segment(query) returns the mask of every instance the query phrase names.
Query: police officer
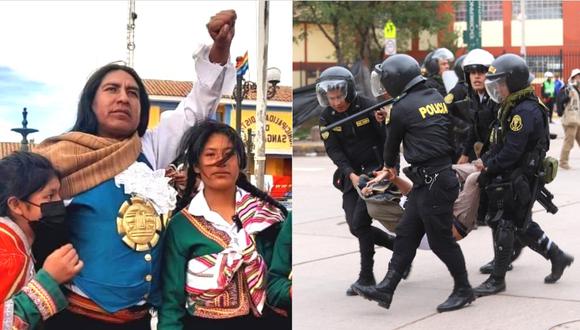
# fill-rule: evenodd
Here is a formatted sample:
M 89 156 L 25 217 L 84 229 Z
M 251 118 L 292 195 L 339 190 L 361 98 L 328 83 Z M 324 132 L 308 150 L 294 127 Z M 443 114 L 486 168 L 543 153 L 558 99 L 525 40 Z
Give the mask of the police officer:
M 355 120 L 336 127 L 327 132 L 321 134 L 327 154 L 337 167 L 334 177 L 334 185 L 342 191 L 343 207 L 350 232 L 359 239 L 361 266 L 359 277 L 355 284 L 362 286 L 371 286 L 376 284 L 373 272 L 375 244 L 382 246 L 392 250 L 394 237 L 371 225 L 372 220 L 367 211 L 366 204 L 359 196 L 354 186 L 359 185 L 359 176 L 364 173 L 370 173 L 380 167 L 382 162 L 382 148 L 385 138 L 385 132 L 374 118 L 374 114 L 370 113 Z M 320 117 L 320 129 L 324 127 L 369 107 L 377 103 L 357 94 L 352 73 L 344 67 L 333 66 L 323 71 L 316 85 L 317 98 L 321 106 L 325 108 Z M 350 296 L 357 294 L 349 287 L 346 294 Z
M 467 95 L 468 89 L 463 69 L 463 62 L 466 56 L 467 55 L 461 55 L 454 63 L 453 69 L 458 79 L 456 84 L 445 97 L 444 100 L 447 106 L 450 116 L 453 139 L 453 143 L 455 153 L 453 159 L 455 161 L 461 156 L 463 149 L 463 143 L 468 138 L 472 117 L 469 111 L 469 101 Z
M 474 49 L 468 53 L 463 63 L 463 68 L 467 85 L 467 93 L 469 100 L 469 107 L 470 115 L 473 120 L 473 125 L 462 147 L 462 154 L 458 161 L 459 165 L 477 159 L 489 149 L 489 136 L 491 129 L 491 124 L 497 116 L 499 105 L 491 100 L 485 89 L 485 75 L 494 58 L 492 54 L 485 50 L 481 49 Z M 477 142 L 481 143 L 481 148 L 476 158 L 474 150 L 474 146 Z
M 458 161 L 459 165 L 476 159 L 488 151 L 490 146 L 489 139 L 491 131 L 491 125 L 497 117 L 499 105 L 490 98 L 485 88 L 485 75 L 494 59 L 493 55 L 487 51 L 482 49 L 473 49 L 467 55 L 463 63 L 463 68 L 468 88 L 469 110 L 473 119 L 471 128 L 462 146 L 462 154 Z M 487 210 L 487 195 L 481 193 L 480 205 L 478 215 L 478 225 L 485 225 L 485 217 Z M 523 246 L 517 239 L 514 244 L 514 250 L 511 261 L 514 261 L 520 254 Z M 493 271 L 493 260 L 480 267 L 480 273 L 489 274 Z M 478 153 L 475 154 L 474 149 L 475 143 L 479 144 Z M 507 271 L 513 268 L 510 261 Z M 492 226 L 492 236 L 495 236 L 494 231 Z
M 459 186 L 457 178 L 451 168 L 452 147 L 450 143 L 448 111 L 442 96 L 432 89 L 425 86 L 425 78 L 420 75 L 420 66 L 411 56 L 398 54 L 389 57 L 381 64 L 377 65 L 371 77 L 374 93 L 378 95 L 385 92 L 391 96 L 400 98 L 392 107 L 389 125 L 389 132 L 384 151 L 384 164 L 387 170 L 394 174 L 400 143 L 404 142 L 404 157 L 412 165 L 405 169 L 405 173 L 413 182 L 413 187 L 409 195 L 403 216 L 396 230 L 395 246 L 386 277 L 375 287 L 354 287 L 355 291 L 364 297 L 378 302 L 383 308 L 389 308 L 395 288 L 400 281 L 403 272 L 413 260 L 422 237 L 426 233 L 431 250 L 445 263 L 454 280 L 454 289 L 448 299 L 437 307 L 438 312 L 451 311 L 462 307 L 475 299 L 468 277 L 462 252 L 452 235 L 453 204 L 458 196 Z
M 554 283 L 562 276 L 564 269 L 572 263 L 573 257 L 563 252 L 554 242 L 549 239 L 537 223 L 531 220 L 531 211 L 541 180 L 536 178 L 546 153 L 549 148 L 549 131 L 547 110 L 539 101 L 530 84 L 533 79 L 525 62 L 521 57 L 513 54 L 505 54 L 494 60 L 489 67 L 485 82 L 486 89 L 490 97 L 502 106 L 491 134 L 492 149 L 474 164 L 483 170 L 480 179 L 480 186 L 485 186 L 489 201 L 488 212 L 490 226 L 494 229 L 495 260 L 493 270 L 489 278 L 474 290 L 478 296 L 491 295 L 505 290 L 505 275 L 512 254 L 515 236 L 531 248 L 551 261 L 552 266 L 551 273 L 544 278 L 545 283 Z
M 442 73 L 450 69 L 451 65 L 455 58 L 453 54 L 449 49 L 445 48 L 439 48 L 427 55 L 424 65 L 427 73 L 427 80 L 425 84 L 428 88 L 435 88 L 443 97 L 447 94 L 442 78 Z

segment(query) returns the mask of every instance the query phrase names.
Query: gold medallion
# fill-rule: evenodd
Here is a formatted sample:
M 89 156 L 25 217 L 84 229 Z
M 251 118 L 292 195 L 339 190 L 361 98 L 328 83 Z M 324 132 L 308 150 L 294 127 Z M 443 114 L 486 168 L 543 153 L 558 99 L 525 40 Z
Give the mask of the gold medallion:
M 151 249 L 159 242 L 160 234 L 167 223 L 168 214 L 159 215 L 149 201 L 139 197 L 132 197 L 123 203 L 119 210 L 117 220 L 117 231 L 122 237 L 123 242 L 136 251 L 146 251 Z

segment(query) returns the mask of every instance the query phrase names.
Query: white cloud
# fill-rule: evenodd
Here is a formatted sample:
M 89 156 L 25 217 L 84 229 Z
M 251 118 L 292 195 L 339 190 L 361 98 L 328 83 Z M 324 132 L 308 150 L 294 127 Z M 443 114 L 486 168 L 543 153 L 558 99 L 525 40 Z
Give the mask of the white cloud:
M 86 80 L 94 70 L 109 62 L 126 59 L 126 28 L 128 13 L 128 1 L 0 1 L 0 44 L 4 46 L 0 56 L 0 66 L 8 66 L 24 79 L 42 83 L 49 87 L 50 93 L 36 94 L 27 99 L 26 103 L 13 108 L 0 107 L 0 141 L 19 140 L 18 136 L 6 129 L 19 126 L 21 119 L 14 120 L 15 112 L 20 112 L 25 105 L 29 110 L 29 126 L 41 130 L 33 135 L 37 141 L 52 135 L 68 130 L 74 122 L 79 94 Z M 191 80 L 193 76 L 192 51 L 198 42 L 210 42 L 205 26 L 210 17 L 220 10 L 234 8 L 238 14 L 236 33 L 231 50 L 232 59 L 249 50 L 250 62 L 250 79 L 256 79 L 257 1 L 144 1 L 136 0 L 137 19 L 135 33 L 135 68 L 142 78 L 152 79 Z M 282 85 L 291 85 L 292 30 L 292 1 L 272 1 L 270 10 L 269 66 L 278 66 L 282 71 Z M 0 97 L 8 97 L 0 92 Z

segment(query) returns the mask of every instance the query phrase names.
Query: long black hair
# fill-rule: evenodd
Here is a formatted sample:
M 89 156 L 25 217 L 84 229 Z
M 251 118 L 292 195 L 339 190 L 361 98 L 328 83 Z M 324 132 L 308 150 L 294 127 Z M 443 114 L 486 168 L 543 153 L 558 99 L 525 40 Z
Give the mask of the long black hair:
M 196 178 L 198 174 L 194 172 L 194 168 L 199 165 L 199 160 L 205 146 L 210 137 L 216 134 L 224 134 L 233 145 L 232 151 L 219 162 L 224 163 L 228 161 L 230 157 L 237 156 L 240 172 L 236 185 L 252 195 L 278 207 L 287 217 L 288 212 L 284 206 L 265 192 L 254 186 L 247 178 L 243 171 L 247 164 L 247 157 L 242 139 L 234 129 L 226 124 L 212 120 L 207 120 L 198 123 L 186 131 L 182 137 L 178 151 L 177 160 L 183 161 L 186 167 L 187 179 L 186 188 L 182 198 L 178 203 L 175 212 L 178 212 L 189 204 L 191 201 Z
M 141 138 L 145 133 L 147 129 L 149 118 L 150 101 L 144 84 L 142 80 L 133 68 L 123 65 L 115 63 L 111 63 L 102 67 L 90 76 L 82 90 L 77 109 L 77 119 L 71 131 L 81 132 L 96 135 L 98 131 L 98 122 L 92 106 L 97 90 L 105 76 L 112 71 L 121 70 L 131 75 L 135 80 L 139 88 L 139 97 L 141 109 L 139 125 L 137 129 L 138 134 Z
M 38 154 L 27 152 L 16 152 L 0 160 L 0 216 L 8 216 L 8 199 L 13 196 L 21 200 L 26 200 L 34 193 L 45 187 L 49 180 L 54 177 L 61 178 L 58 172 L 52 165 L 48 159 Z

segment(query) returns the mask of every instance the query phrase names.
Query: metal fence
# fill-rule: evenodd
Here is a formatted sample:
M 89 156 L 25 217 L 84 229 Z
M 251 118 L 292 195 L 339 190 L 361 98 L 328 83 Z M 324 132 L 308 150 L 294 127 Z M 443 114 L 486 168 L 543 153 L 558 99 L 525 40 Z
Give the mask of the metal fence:
M 572 69 L 576 68 L 580 68 L 580 51 L 565 51 L 561 49 L 553 52 L 541 51 L 543 52 L 528 52 L 526 58 L 531 73 L 534 74 L 536 78 L 543 78 L 546 71 L 549 71 L 560 76 L 564 82 L 566 82 Z

